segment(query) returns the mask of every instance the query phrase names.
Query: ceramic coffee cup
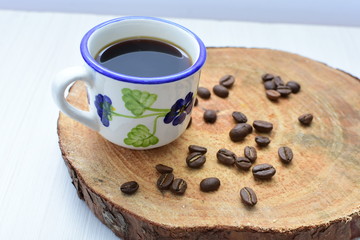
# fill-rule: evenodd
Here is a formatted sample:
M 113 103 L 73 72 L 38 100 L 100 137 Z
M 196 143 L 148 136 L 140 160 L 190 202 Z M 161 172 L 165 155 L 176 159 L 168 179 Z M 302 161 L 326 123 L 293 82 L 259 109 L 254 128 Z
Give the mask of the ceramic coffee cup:
M 55 102 L 63 113 L 96 131 L 108 140 L 123 147 L 135 149 L 148 149 L 162 146 L 175 140 L 185 131 L 190 119 L 199 81 L 200 71 L 206 59 L 206 49 L 202 41 L 194 33 L 182 26 L 166 20 L 149 17 L 124 17 L 110 20 L 96 26 L 87 32 L 81 41 L 80 50 L 86 65 L 65 69 L 58 74 L 52 85 L 52 91 Z M 123 39 L 133 38 L 144 36 L 156 39 L 162 39 L 179 47 L 189 55 L 193 64 L 185 70 L 169 76 L 153 77 L 138 77 L 126 75 L 112 71 L 102 66 L 94 59 L 96 54 L 105 46 L 111 43 Z M 85 81 L 87 88 L 90 112 L 80 110 L 69 104 L 64 97 L 64 92 L 69 85 L 78 80 Z

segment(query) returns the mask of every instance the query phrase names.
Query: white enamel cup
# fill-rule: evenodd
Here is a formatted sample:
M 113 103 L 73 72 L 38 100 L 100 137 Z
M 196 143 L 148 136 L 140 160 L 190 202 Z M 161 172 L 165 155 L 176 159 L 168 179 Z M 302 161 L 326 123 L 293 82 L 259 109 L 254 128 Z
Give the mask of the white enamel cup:
M 120 146 L 133 149 L 149 149 L 165 145 L 177 139 L 185 130 L 189 123 L 199 81 L 200 71 L 206 60 L 206 49 L 203 43 L 193 32 L 178 24 L 162 19 L 150 17 L 123 17 L 107 21 L 96 26 L 87 32 L 81 41 L 80 50 L 86 65 L 65 69 L 58 74 L 52 84 L 52 91 L 55 102 L 62 112 L 102 135 L 106 139 Z M 186 70 L 169 76 L 145 78 L 126 75 L 109 70 L 95 61 L 95 55 L 105 46 L 118 40 L 145 36 L 157 39 L 162 39 L 179 47 L 189 55 L 193 64 Z M 64 93 L 69 84 L 79 80 L 86 82 L 90 112 L 80 110 L 70 105 L 64 98 Z

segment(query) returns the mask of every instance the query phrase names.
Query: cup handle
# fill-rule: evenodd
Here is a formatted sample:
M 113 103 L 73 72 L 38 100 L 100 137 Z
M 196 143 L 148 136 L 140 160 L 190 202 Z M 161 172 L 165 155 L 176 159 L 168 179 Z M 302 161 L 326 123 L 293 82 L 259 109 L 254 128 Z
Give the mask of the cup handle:
M 67 102 L 64 96 L 64 93 L 67 87 L 72 83 L 76 81 L 84 81 L 88 87 L 92 87 L 94 83 L 90 72 L 84 67 L 76 66 L 78 67 L 73 67 L 67 68 L 58 73 L 55 79 L 52 83 L 52 95 L 55 102 L 61 111 L 73 119 L 78 121 L 88 127 L 96 131 L 99 131 L 99 125 L 96 118 L 96 115 L 90 111 L 91 112 L 81 110 L 74 107 Z

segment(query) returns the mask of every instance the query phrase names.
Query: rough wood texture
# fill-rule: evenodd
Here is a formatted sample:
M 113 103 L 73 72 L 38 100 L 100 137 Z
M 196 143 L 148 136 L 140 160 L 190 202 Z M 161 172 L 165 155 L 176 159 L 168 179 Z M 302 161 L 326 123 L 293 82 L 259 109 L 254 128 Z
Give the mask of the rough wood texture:
M 203 70 L 200 85 L 211 89 L 224 74 L 233 74 L 237 80 L 226 100 L 213 95 L 209 100 L 199 99 L 199 105 L 194 108 L 192 125 L 178 140 L 164 147 L 145 151 L 128 150 L 114 145 L 84 126 L 61 114 L 58 123 L 58 131 L 62 153 L 79 197 L 85 201 L 98 218 L 118 235 L 126 239 L 303 239 L 350 239 L 360 235 L 360 97 L 360 82 L 350 75 L 309 59 L 285 52 L 265 49 L 211 48 L 208 52 L 208 60 Z M 268 135 L 272 140 L 268 148 L 258 149 L 257 163 L 271 163 L 278 171 L 271 181 L 259 181 L 254 179 L 252 174 L 219 164 L 216 159 L 216 151 L 224 146 L 242 156 L 245 145 L 255 146 L 254 137 L 258 133 L 254 132 L 241 143 L 232 143 L 227 133 L 234 125 L 231 114 L 235 109 L 246 114 L 251 124 L 253 120 L 269 120 L 275 125 L 273 131 Z M 297 80 L 302 86 L 301 92 L 275 103 L 267 100 L 260 76 L 267 72 L 279 75 L 286 81 Z M 176 196 L 168 192 L 160 192 L 156 187 L 156 181 L 159 176 L 154 167 L 158 162 L 173 167 L 175 176 L 187 180 L 188 188 L 184 196 Z M 202 169 L 196 170 L 187 168 L 185 161 L 188 144 L 198 144 L 208 148 L 207 161 Z M 76 83 L 71 90 L 67 100 L 78 107 L 86 108 L 86 93 L 82 83 Z M 245 207 L 240 201 L 239 192 L 244 185 L 253 188 L 258 197 L 258 204 L 252 208 Z M 203 178 L 217 176 L 221 181 L 221 187 L 217 192 L 205 193 L 199 191 L 199 183 Z M 293 163 L 287 165 L 280 163 L 276 150 L 283 145 L 291 147 L 294 153 Z M 126 196 L 118 190 L 122 182 L 134 180 L 141 185 L 136 195 Z M 218 110 L 218 121 L 214 124 L 207 124 L 201 119 L 204 109 Z M 314 119 L 311 127 L 302 127 L 296 117 L 309 112 L 314 114 Z

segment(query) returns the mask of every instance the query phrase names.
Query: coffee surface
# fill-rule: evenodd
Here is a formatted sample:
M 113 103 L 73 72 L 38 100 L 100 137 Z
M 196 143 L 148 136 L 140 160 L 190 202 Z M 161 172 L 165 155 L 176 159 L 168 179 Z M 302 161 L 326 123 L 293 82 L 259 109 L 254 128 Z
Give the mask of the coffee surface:
M 106 46 L 96 55 L 95 60 L 104 67 L 112 71 L 122 74 L 131 76 L 148 78 L 155 77 L 161 77 L 175 74 L 185 70 L 191 66 L 191 60 L 187 53 L 178 47 L 167 42 L 155 39 L 147 38 L 138 38 L 134 39 L 121 40 L 113 43 Z

